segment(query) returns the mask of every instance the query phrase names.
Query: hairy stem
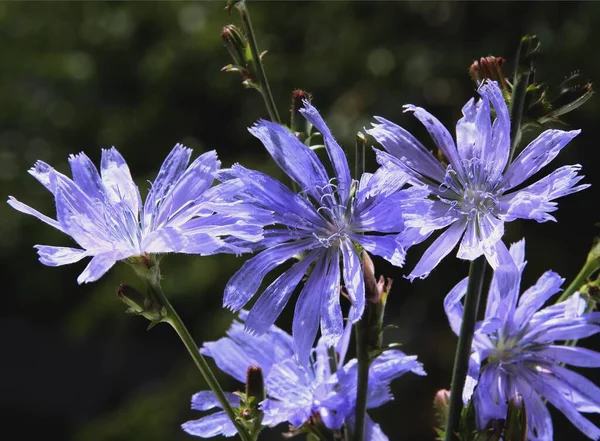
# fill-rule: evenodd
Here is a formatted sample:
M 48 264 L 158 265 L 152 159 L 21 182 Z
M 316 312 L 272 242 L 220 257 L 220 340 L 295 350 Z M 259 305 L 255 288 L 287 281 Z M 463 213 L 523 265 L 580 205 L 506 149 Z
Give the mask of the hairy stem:
M 240 13 L 243 26 L 247 36 L 259 85 L 259 90 L 263 98 L 271 120 L 277 123 L 281 123 L 280 119 L 270 88 L 264 68 L 256 40 L 249 13 L 246 3 L 246 1 L 242 1 L 236 6 Z
M 463 405 L 462 396 L 467 373 L 473 337 L 486 267 L 486 260 L 485 256 L 481 256 L 471 262 L 469 273 L 469 278 L 461 328 L 455 357 L 452 378 L 447 424 L 445 430 L 445 441 L 451 441 L 459 439 L 456 435 L 459 429 L 462 409 Z
M 600 257 L 593 259 L 588 259 L 575 278 L 570 284 L 563 292 L 557 301 L 557 303 L 561 302 L 567 299 L 580 288 L 593 273 L 600 269 Z

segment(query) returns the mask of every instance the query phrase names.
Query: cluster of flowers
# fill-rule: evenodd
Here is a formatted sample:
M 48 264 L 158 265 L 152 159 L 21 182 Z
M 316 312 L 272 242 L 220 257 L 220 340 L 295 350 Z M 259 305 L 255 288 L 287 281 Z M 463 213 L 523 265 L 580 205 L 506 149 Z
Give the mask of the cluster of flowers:
M 557 341 L 584 338 L 600 331 L 600 314 L 585 312 L 585 303 L 577 294 L 565 301 L 542 309 L 545 302 L 558 291 L 563 279 L 549 271 L 519 298 L 520 273 L 524 266 L 524 241 L 512 246 L 510 251 L 502 240 L 505 223 L 517 219 L 554 220 L 555 199 L 582 190 L 580 165 L 563 166 L 529 186 L 521 185 L 550 162 L 579 131 L 547 130 L 525 148 L 514 161 L 510 161 L 510 120 L 506 104 L 497 83 L 489 81 L 479 86 L 480 100 L 469 100 L 456 127 L 456 144 L 447 129 L 427 110 L 410 105 L 404 107 L 422 122 L 445 160 L 441 161 L 405 129 L 381 117 L 368 132 L 385 150 L 374 149 L 380 168 L 352 179 L 346 156 L 316 109 L 306 101 L 301 113 L 321 133 L 333 172 L 332 178 L 317 155 L 284 126 L 262 120 L 250 129 L 284 172 L 302 189 L 298 193 L 263 173 L 237 165 L 222 170 L 214 151 L 203 154 L 189 166 L 191 151 L 178 144 L 167 157 L 143 204 L 125 161 L 115 149 L 103 150 L 100 173 L 84 153 L 70 157 L 72 180 L 39 160 L 29 172 L 56 197 L 56 221 L 11 197 L 8 202 L 15 209 L 34 216 L 72 237 L 81 248 L 36 246 L 42 263 L 52 266 L 70 264 L 90 255 L 94 257 L 79 278 L 79 284 L 97 280 L 117 261 L 141 255 L 173 252 L 197 254 L 260 252 L 245 262 L 225 287 L 224 306 L 238 312 L 255 296 L 267 274 L 290 259 L 297 261 L 265 289 L 249 312 L 243 311 L 225 339 L 205 344 L 203 350 L 223 371 L 243 382 L 249 366 L 259 365 L 265 375 L 267 398 L 261 404 L 265 426 L 288 422 L 297 427 L 316 417 L 333 431 L 345 424 L 352 428 L 356 396 L 356 360 L 345 361 L 351 324 L 359 321 L 365 309 L 365 282 L 358 251 L 365 250 L 401 267 L 408 248 L 427 239 L 434 231 L 445 229 L 428 248 L 408 278 L 425 278 L 459 242 L 458 258 L 472 260 L 484 254 L 494 272 L 484 321 L 477 326 L 464 400 L 474 402 L 478 427 L 483 430 L 491 420 L 506 418 L 508 400 L 521 396 L 527 409 L 529 437 L 535 440 L 552 440 L 552 424 L 543 397 L 559 409 L 589 438 L 600 439 L 600 430 L 583 417 L 579 412 L 600 412 L 600 389 L 561 365 L 600 366 L 600 354 L 580 348 L 553 344 Z M 368 408 L 377 407 L 390 400 L 389 382 L 407 371 L 425 374 L 417 359 L 392 348 L 379 355 L 370 366 Z M 185 424 L 183 429 L 197 436 L 233 435 L 237 430 L 222 411 Z M 462 300 L 468 283 L 466 278 L 449 293 L 444 304 L 452 329 L 458 333 L 462 317 Z M 273 325 L 306 274 L 296 305 L 291 336 Z M 201 392 L 192 398 L 193 408 L 206 411 L 219 405 L 211 392 Z M 377 424 L 367 418 L 365 440 L 387 440 Z M 350 301 L 346 327 L 340 298 L 342 284 Z M 239 395 L 227 396 L 233 406 L 240 406 Z M 328 348 L 335 348 L 338 357 L 331 362 Z M 320 327 L 321 337 L 312 348 Z

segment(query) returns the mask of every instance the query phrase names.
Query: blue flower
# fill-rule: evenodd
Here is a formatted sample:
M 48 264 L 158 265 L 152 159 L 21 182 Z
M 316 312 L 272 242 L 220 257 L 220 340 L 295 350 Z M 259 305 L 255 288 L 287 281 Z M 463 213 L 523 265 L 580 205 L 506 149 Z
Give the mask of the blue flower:
M 373 174 L 365 173 L 358 183 L 352 181 L 346 157 L 316 109 L 306 102 L 302 114 L 323 136 L 327 152 L 333 166 L 334 178 L 330 179 L 323 164 L 312 150 L 303 144 L 285 127 L 262 120 L 249 131 L 260 139 L 275 161 L 301 188 L 301 194 L 296 194 L 278 181 L 262 173 L 236 165 L 221 175 L 225 178 L 238 178 L 246 185 L 246 202 L 254 204 L 258 209 L 272 211 L 276 226 L 265 228 L 265 239 L 261 244 L 267 249 L 246 262 L 227 284 L 224 296 L 224 305 L 234 311 L 239 310 L 255 295 L 267 273 L 290 259 L 300 256 L 300 260 L 267 287 L 251 310 L 246 323 L 247 330 L 259 334 L 266 331 L 276 320 L 310 266 L 314 264 L 314 268 L 299 296 L 296 306 L 293 324 L 294 346 L 302 361 L 306 363 L 320 323 L 323 339 L 331 346 L 336 344 L 343 332 L 343 320 L 340 302 L 340 280 L 342 275 L 354 312 L 349 318 L 353 322 L 359 319 L 364 309 L 365 291 L 359 256 L 355 248 L 355 242 L 369 252 L 383 257 L 395 265 L 403 265 L 407 239 L 413 226 L 422 227 L 419 214 L 428 210 L 427 190 L 416 188 L 399 191 L 408 178 L 383 166 Z M 343 268 L 340 272 L 340 258 L 343 262 Z
M 40 160 L 28 171 L 55 196 L 57 214 L 55 220 L 22 203 L 11 196 L 7 203 L 17 210 L 37 218 L 70 236 L 81 248 L 76 248 L 36 245 L 41 263 L 51 266 L 70 264 L 89 256 L 93 258 L 78 279 L 79 283 L 94 282 L 106 273 L 117 261 L 144 254 L 176 252 L 207 255 L 219 252 L 241 252 L 246 250 L 224 240 L 223 236 L 232 235 L 248 241 L 255 241 L 262 237 L 261 228 L 244 218 L 244 210 L 237 210 L 230 201 L 241 188 L 240 181 L 232 181 L 210 188 L 220 164 L 214 151 L 207 152 L 199 157 L 188 167 L 191 151 L 178 143 L 166 158 L 142 206 L 139 189 L 133 181 L 127 164 L 115 148 L 102 151 L 100 174 L 89 158 L 83 153 L 68 157 L 74 179 L 69 178 Z
M 319 341 L 311 356 L 309 366 L 301 364 L 294 356 L 293 341 L 290 335 L 273 325 L 262 336 L 250 335 L 245 332 L 243 323 L 235 321 L 225 337 L 215 342 L 206 343 L 200 352 L 213 358 L 219 368 L 241 382 L 245 381 L 247 369 L 251 366 L 261 366 L 264 375 L 267 399 L 260 404 L 264 414 L 263 424 L 271 427 L 287 422 L 298 428 L 306 423 L 320 421 L 330 430 L 338 430 L 345 423 L 353 427 L 356 402 L 357 366 L 356 358 L 344 364 L 350 337 L 351 326 L 347 325 L 346 330 L 336 349 L 339 360 L 336 367 L 337 371 L 332 373 L 328 348 L 323 339 Z M 393 399 L 390 390 L 391 381 L 410 371 L 419 375 L 426 375 L 415 356 L 407 356 L 399 350 L 387 350 L 373 361 L 369 373 L 368 409 L 378 407 Z M 187 433 L 206 438 L 218 435 L 233 436 L 237 431 L 222 410 L 194 421 L 189 421 L 182 426 Z M 192 409 L 205 410 L 219 406 L 212 392 L 204 391 L 192 396 Z M 377 425 L 366 415 L 365 441 L 384 441 L 388 439 Z M 240 406 L 239 397 L 234 394 L 227 394 L 232 406 Z M 240 317 L 248 318 L 244 310 Z
M 552 271 L 546 271 L 536 283 L 518 298 L 519 282 L 514 285 L 504 285 L 495 273 L 490 289 L 484 320 L 478 323 L 473 342 L 468 375 L 463 394 L 465 403 L 472 398 L 476 413 L 477 427 L 482 430 L 493 419 L 506 419 L 509 399 L 521 396 L 526 409 L 529 439 L 536 441 L 553 441 L 553 428 L 551 418 L 544 399 L 556 407 L 585 435 L 595 440 L 600 439 L 600 429 L 582 416 L 581 412 L 600 413 L 600 389 L 582 376 L 564 367 L 563 364 L 581 367 L 600 367 L 600 353 L 555 342 L 580 339 L 600 332 L 600 312 L 586 313 L 586 301 L 577 293 L 563 302 L 543 307 L 547 300 L 560 291 L 560 287 L 564 280 Z M 459 335 L 463 312 L 461 301 L 467 290 L 467 277 L 454 287 L 445 300 L 444 305 L 452 330 Z M 524 240 L 511 246 L 510 252 L 520 272 L 524 267 Z
M 377 116 L 378 124 L 368 131 L 388 152 L 377 151 L 378 162 L 390 165 L 411 176 L 412 184 L 426 185 L 434 197 L 431 221 L 420 231 L 422 240 L 429 236 L 433 230 L 448 227 L 430 246 L 411 273 L 410 278 L 426 277 L 460 240 L 458 258 L 473 260 L 483 254 L 496 272 L 501 268 L 514 278 L 517 274 L 507 249 L 501 239 L 504 233 L 504 223 L 521 218 L 543 222 L 555 219 L 550 213 L 557 209 L 554 199 L 585 189 L 588 185 L 575 186 L 583 177 L 579 175 L 580 165 L 563 166 L 531 185 L 514 190 L 553 160 L 567 143 L 581 131 L 546 130 L 526 147 L 507 168 L 510 148 L 510 120 L 507 106 L 495 81 L 482 84 L 478 91 L 482 99 L 476 102 L 473 98 L 462 108 L 463 116 L 456 125 L 456 146 L 450 134 L 435 117 L 423 109 L 412 105 L 405 106 L 405 111 L 410 111 L 423 123 L 448 164 L 442 164 L 412 135 L 397 125 Z M 490 103 L 494 107 L 496 118 L 492 123 Z

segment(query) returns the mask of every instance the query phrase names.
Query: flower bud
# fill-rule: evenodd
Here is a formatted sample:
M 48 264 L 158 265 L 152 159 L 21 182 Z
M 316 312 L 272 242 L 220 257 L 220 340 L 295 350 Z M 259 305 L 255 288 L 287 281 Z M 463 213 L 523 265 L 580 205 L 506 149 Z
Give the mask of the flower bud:
M 446 427 L 448 419 L 449 407 L 450 395 L 450 391 L 446 389 L 440 389 L 435 395 L 433 402 L 433 404 L 436 422 L 437 427 L 442 428 L 442 429 Z
M 231 24 L 226 26 L 222 29 L 221 35 L 227 49 L 233 60 L 233 67 L 238 68 L 245 68 L 248 61 L 247 55 L 248 47 L 248 42 L 240 30 L 234 25 Z
M 491 80 L 496 81 L 501 88 L 506 97 L 510 95 L 508 88 L 509 84 L 502 71 L 502 67 L 505 63 L 505 59 L 501 57 L 489 56 L 487 57 L 483 57 L 473 62 L 469 69 L 469 72 L 472 78 L 477 85 L 481 84 L 484 80 Z
M 504 441 L 526 441 L 528 431 L 526 409 L 521 395 L 518 394 L 509 400 L 508 410 L 504 433 Z
M 265 400 L 265 393 L 264 380 L 262 370 L 259 366 L 249 366 L 247 370 L 246 383 L 246 396 L 248 401 L 251 405 L 255 404 L 257 408 L 259 403 Z
M 128 285 L 121 283 L 117 289 L 117 294 L 123 303 L 130 307 L 126 312 L 130 314 L 139 315 L 143 316 L 154 323 L 159 322 L 166 317 L 166 311 L 152 299 L 150 295 L 145 295 Z

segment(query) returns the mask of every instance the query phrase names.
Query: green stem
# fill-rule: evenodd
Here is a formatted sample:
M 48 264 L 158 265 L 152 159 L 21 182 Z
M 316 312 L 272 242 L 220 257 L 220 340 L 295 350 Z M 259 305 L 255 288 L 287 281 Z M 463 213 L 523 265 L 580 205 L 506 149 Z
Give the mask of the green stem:
M 368 324 L 365 316 L 356 325 L 356 344 L 358 367 L 357 390 L 357 394 L 355 414 L 354 441 L 363 441 L 365 425 L 367 404 L 368 386 L 368 377 L 370 361 L 369 357 L 368 340 Z
M 522 130 L 521 129 L 525 98 L 530 76 L 530 72 L 524 72 L 526 73 L 519 74 L 514 85 L 511 99 L 510 116 L 511 125 L 510 132 L 510 137 L 511 143 L 510 152 L 506 167 L 508 167 L 512 162 L 518 145 L 521 139 Z
M 149 285 L 157 300 L 162 304 L 166 311 L 166 317 L 162 320 L 170 324 L 179 336 L 202 375 L 227 415 L 238 431 L 240 438 L 244 441 L 252 441 L 251 437 L 243 426 L 237 422 L 235 413 L 227 399 L 222 389 L 203 356 L 200 352 L 197 345 L 174 308 L 172 306 L 163 292 L 159 283 L 155 283 L 150 280 Z
M 564 291 L 557 301 L 557 303 L 564 301 L 568 298 L 580 288 L 593 273 L 600 269 L 600 257 L 595 259 L 591 259 L 586 262 L 575 278 L 570 284 Z
M 486 260 L 485 256 L 481 256 L 471 262 L 469 273 L 469 278 L 461 328 L 454 363 L 449 404 L 447 425 L 445 431 L 445 441 L 451 441 L 457 439 L 456 434 L 459 430 L 462 407 L 463 407 L 462 396 L 467 373 L 474 331 L 477 319 L 478 307 L 480 300 L 486 265 Z
M 236 6 L 240 12 L 242 23 L 247 36 L 254 64 L 258 82 L 259 82 L 259 90 L 263 98 L 272 122 L 281 123 L 281 122 L 270 88 L 259 51 L 246 2 L 242 1 L 236 5 Z

